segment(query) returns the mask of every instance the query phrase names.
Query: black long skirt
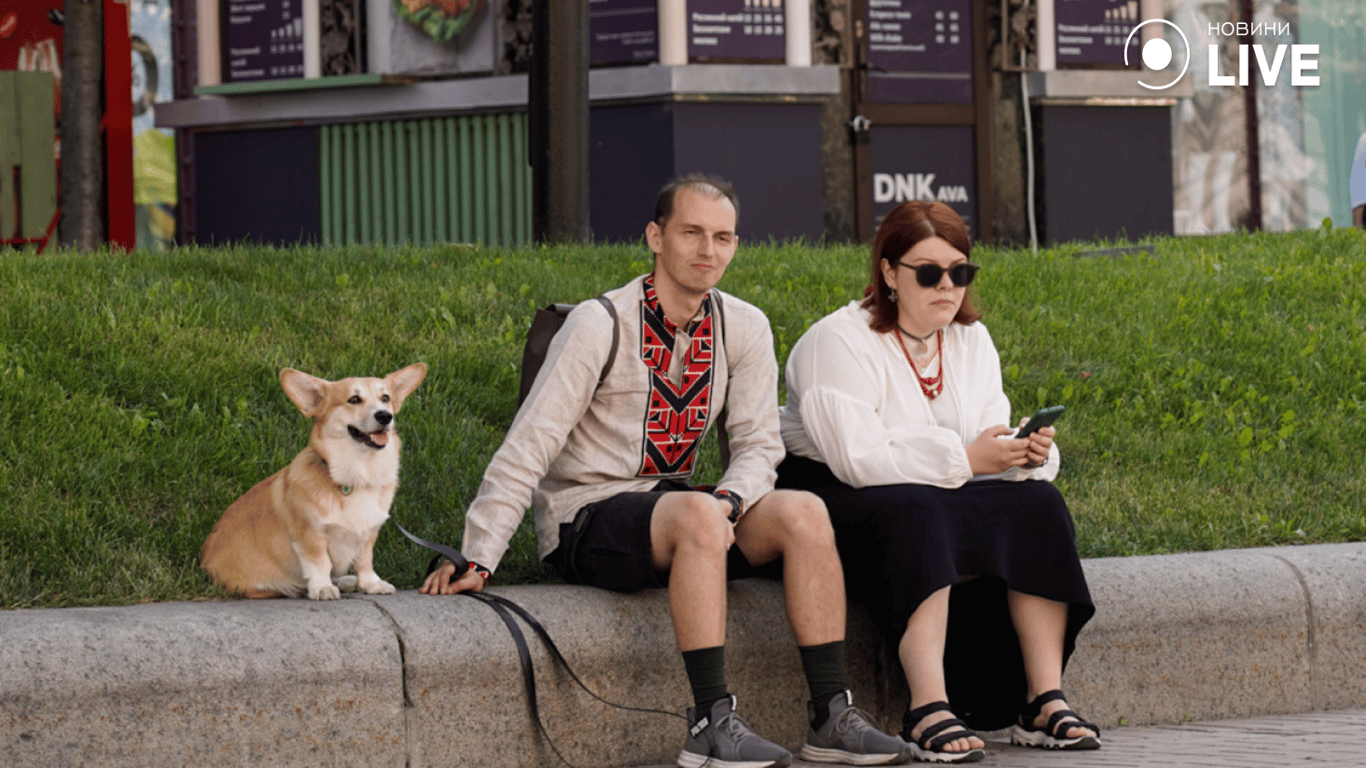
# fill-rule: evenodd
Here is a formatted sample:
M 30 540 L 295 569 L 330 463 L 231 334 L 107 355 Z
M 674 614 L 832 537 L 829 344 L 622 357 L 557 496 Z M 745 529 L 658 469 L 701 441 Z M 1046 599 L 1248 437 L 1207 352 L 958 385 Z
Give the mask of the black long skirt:
M 843 564 L 849 600 L 867 605 L 893 650 L 903 634 L 909 617 L 929 595 L 952 585 L 945 657 L 946 682 L 951 706 L 973 729 L 997 730 L 1015 723 L 1028 695 L 1022 655 L 1008 611 L 1007 589 L 1066 603 L 1069 609 L 1064 646 L 1064 665 L 1074 650 L 1076 635 L 1095 612 L 1075 545 L 1075 529 L 1065 501 L 1051 482 L 980 481 L 954 489 L 912 484 L 853 488 L 840 482 L 825 464 L 790 454 L 778 468 L 778 487 L 808 490 L 822 498 L 829 510 Z M 959 576 L 977 577 L 964 582 Z

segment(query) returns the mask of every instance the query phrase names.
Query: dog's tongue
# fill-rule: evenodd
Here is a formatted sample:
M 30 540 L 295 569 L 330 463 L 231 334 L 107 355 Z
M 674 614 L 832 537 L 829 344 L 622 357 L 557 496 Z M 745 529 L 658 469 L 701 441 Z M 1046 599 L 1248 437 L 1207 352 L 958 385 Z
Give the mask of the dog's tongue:
M 386 431 L 380 431 L 368 435 L 370 441 L 378 446 L 386 446 L 389 440 L 389 433 Z

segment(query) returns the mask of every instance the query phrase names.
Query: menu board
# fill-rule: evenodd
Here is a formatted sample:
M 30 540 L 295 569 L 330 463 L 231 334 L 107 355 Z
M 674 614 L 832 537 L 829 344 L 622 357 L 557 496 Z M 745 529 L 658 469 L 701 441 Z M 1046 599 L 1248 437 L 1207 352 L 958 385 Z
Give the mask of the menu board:
M 239 82 L 304 77 L 304 61 L 302 0 L 224 0 L 224 82 Z
M 652 63 L 658 60 L 658 0 L 590 0 L 589 8 L 590 38 L 590 66 Z
M 963 218 L 974 238 L 976 234 L 976 208 L 977 202 L 974 130 L 971 126 L 898 126 L 874 125 L 871 130 L 869 151 L 873 185 L 871 211 L 875 229 L 894 207 L 909 200 L 936 201 L 945 203 Z
M 1131 68 L 1138 68 L 1140 35 L 1128 36 L 1139 22 L 1139 0 L 1055 0 L 1056 60 L 1059 66 L 1103 66 L 1123 68 L 1125 41 L 1129 38 L 1129 60 Z
M 784 0 L 687 0 L 688 26 L 688 55 L 690 60 L 699 61 L 718 59 L 737 61 L 756 61 L 783 62 L 786 55 L 785 19 L 783 9 Z
M 971 0 L 868 0 L 866 23 L 869 67 L 867 85 L 867 100 L 873 102 L 914 103 L 973 103 L 973 50 L 971 12 Z

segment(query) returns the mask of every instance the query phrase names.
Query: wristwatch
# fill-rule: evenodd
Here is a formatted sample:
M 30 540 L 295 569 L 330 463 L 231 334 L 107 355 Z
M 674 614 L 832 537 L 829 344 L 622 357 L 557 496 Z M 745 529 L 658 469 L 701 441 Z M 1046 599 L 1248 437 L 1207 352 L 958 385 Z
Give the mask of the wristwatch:
M 732 492 L 724 490 L 713 491 L 713 496 L 730 504 L 732 509 L 727 519 L 733 524 L 737 523 L 743 513 L 743 501 L 738 495 Z

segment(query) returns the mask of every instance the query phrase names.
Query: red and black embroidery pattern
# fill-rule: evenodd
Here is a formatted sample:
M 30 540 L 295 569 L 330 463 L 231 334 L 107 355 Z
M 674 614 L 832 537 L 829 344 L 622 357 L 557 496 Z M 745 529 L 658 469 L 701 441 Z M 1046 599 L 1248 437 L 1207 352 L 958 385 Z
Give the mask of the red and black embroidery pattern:
M 710 406 L 713 356 L 713 316 L 710 296 L 703 300 L 701 317 L 689 326 L 691 343 L 684 359 L 681 380 L 677 386 L 668 377 L 678 327 L 665 317 L 655 292 L 652 274 L 644 282 L 645 297 L 641 309 L 642 325 L 641 356 L 650 371 L 651 386 L 644 428 L 643 456 L 638 476 L 685 475 L 692 472 L 698 446 L 705 430 Z

